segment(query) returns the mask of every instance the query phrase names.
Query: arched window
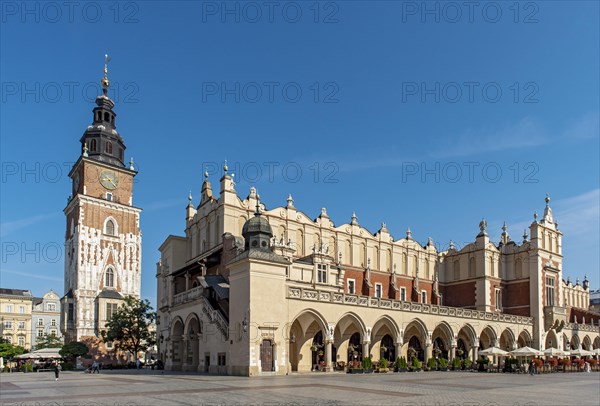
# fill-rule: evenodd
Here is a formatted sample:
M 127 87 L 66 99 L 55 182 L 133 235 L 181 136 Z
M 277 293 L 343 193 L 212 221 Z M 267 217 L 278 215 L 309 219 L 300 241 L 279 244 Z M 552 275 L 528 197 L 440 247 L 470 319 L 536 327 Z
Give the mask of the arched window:
M 95 152 L 97 149 L 97 141 L 96 139 L 92 139 L 91 141 L 90 139 L 90 151 Z
M 113 152 L 112 142 L 108 141 L 105 146 L 105 152 L 108 154 L 112 154 Z
M 115 224 L 113 220 L 110 219 L 106 221 L 105 228 L 105 234 L 110 235 L 115 235 Z
M 108 268 L 105 274 L 105 287 L 114 287 L 114 272 L 112 268 Z
M 104 121 L 105 121 L 109 122 L 110 120 L 109 114 L 110 113 L 106 112 L 104 114 Z

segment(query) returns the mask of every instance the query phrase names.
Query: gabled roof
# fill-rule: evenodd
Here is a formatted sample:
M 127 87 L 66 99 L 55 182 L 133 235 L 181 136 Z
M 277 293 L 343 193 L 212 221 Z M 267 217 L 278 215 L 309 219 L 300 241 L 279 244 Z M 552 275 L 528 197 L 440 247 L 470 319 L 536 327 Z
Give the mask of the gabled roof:
M 100 292 L 97 297 L 98 298 L 117 299 L 122 300 L 123 296 L 115 290 L 105 289 Z
M 31 298 L 32 296 L 31 292 L 29 290 L 15 289 L 4 288 L 0 288 L 0 294 L 4 295 L 21 296 L 25 296 Z

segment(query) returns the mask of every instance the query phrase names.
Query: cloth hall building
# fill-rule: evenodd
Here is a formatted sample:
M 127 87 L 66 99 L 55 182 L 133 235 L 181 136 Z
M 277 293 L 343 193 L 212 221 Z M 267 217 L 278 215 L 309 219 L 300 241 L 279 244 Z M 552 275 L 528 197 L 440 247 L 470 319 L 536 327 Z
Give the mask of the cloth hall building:
M 562 233 L 555 222 L 548 196 L 541 219 L 537 214 L 520 242 L 512 241 L 504 227 L 498 244 L 491 241 L 485 220 L 481 220 L 473 242 L 459 249 L 451 243 L 449 249 L 439 252 L 430 238 L 425 246 L 413 239 L 409 229 L 404 238 L 394 240 L 384 223 L 375 234 L 361 226 L 353 213 L 349 223 L 335 225 L 324 208 L 314 220 L 295 207 L 291 195 L 283 206 L 267 209 L 253 187 L 245 199 L 239 198 L 225 164 L 217 197 L 206 174 L 198 207 L 190 201 L 185 214 L 185 236 L 168 236 L 159 249 L 161 254 L 157 269 L 157 327 L 159 354 L 167 369 L 251 376 L 310 371 L 317 365 L 328 371 L 340 364 L 369 355 L 376 361 L 382 357 L 392 360 L 413 350 L 422 361 L 440 352 L 447 358 L 468 357 L 475 360 L 480 350 L 495 346 L 508 351 L 520 347 L 572 349 L 581 348 L 589 350 L 600 347 L 599 313 L 589 312 L 589 282 L 563 280 Z

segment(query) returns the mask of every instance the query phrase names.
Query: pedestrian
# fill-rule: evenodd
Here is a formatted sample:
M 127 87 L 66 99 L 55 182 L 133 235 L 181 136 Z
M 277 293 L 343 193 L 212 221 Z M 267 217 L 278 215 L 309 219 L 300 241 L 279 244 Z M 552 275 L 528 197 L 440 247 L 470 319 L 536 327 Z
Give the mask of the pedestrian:
M 140 362 L 139 358 L 136 358 L 136 368 L 139 369 L 140 369 Z
M 535 373 L 535 363 L 533 359 L 532 359 L 529 365 L 529 372 L 532 377 Z
M 54 366 L 55 380 L 56 381 L 60 380 L 59 379 L 59 375 L 61 367 L 60 366 L 58 362 L 55 362 Z
M 591 371 L 590 365 L 588 361 L 586 361 L 584 365 L 584 371 L 588 373 L 592 372 Z
M 92 364 L 92 374 L 94 373 L 98 373 L 99 375 L 99 365 L 97 361 L 94 361 Z

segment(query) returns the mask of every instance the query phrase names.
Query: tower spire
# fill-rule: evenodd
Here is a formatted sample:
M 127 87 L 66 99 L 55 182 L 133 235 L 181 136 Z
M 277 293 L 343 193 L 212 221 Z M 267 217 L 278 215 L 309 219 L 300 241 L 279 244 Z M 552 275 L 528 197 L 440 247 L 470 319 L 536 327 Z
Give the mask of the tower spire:
M 108 63 L 109 63 L 111 59 L 109 55 L 105 53 L 105 56 L 104 61 L 105 59 L 104 68 L 104 75 L 101 81 L 104 96 L 107 96 L 109 85 L 110 87 L 110 82 L 108 78 Z

